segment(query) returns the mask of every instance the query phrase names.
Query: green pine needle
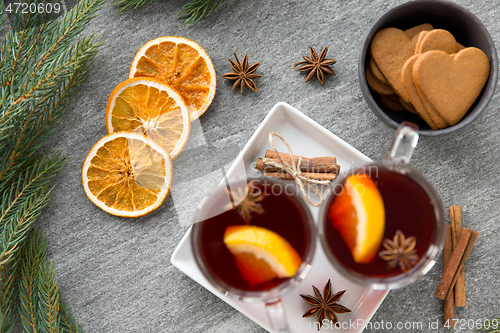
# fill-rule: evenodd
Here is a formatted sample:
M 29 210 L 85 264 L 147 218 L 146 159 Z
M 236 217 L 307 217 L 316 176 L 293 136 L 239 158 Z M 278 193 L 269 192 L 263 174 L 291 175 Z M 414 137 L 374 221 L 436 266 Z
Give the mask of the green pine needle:
M 50 156 L 42 159 L 19 175 L 17 181 L 11 185 L 10 190 L 6 190 L 2 196 L 2 201 L 0 209 L 0 226 L 3 226 L 0 238 L 0 266 L 10 261 L 20 249 L 27 234 L 31 229 L 32 224 L 50 198 L 51 190 L 48 188 L 51 180 L 61 170 L 65 163 L 65 160 L 61 159 L 58 153 L 55 153 Z
M 15 301 L 15 280 L 17 275 L 17 271 L 15 265 L 7 263 L 8 264 L 0 265 L 0 332 L 10 332 L 13 328 L 14 324 L 13 313 L 13 305 Z
M 45 139 L 52 133 L 69 102 L 73 99 L 97 53 L 98 44 L 95 36 L 86 37 L 74 44 L 76 37 L 103 4 L 103 0 L 82 0 L 60 20 L 23 30 L 16 34 L 11 29 L 0 47 L 0 80 L 2 84 L 0 120 L 0 137 L 3 143 L 0 147 L 0 189 L 10 183 L 30 160 L 32 155 L 42 146 Z M 20 17 L 15 22 L 23 21 Z M 13 25 L 22 25 L 20 22 Z
M 194 23 L 209 15 L 220 5 L 227 0 L 191 0 L 188 4 L 184 5 L 181 10 L 177 15 L 185 19 L 184 24 Z M 116 12 L 123 12 L 129 10 L 138 8 L 157 0 L 112 0 L 112 5 L 120 8 Z
M 84 333 L 83 329 L 82 328 L 72 315 L 65 303 L 65 302 L 61 296 L 60 298 L 60 311 L 59 315 L 60 321 L 60 326 L 63 332 L 68 333 Z
M 81 0 L 68 13 L 56 20 L 47 20 L 46 16 L 38 14 L 17 15 L 11 23 L 11 28 L 0 43 L 0 163 L 0 265 L 0 332 L 11 332 L 15 322 L 15 305 L 19 303 L 21 320 L 26 332 L 84 332 L 71 315 L 60 295 L 53 267 L 45 264 L 45 240 L 38 241 L 38 233 L 30 233 L 34 222 L 48 202 L 52 191 L 51 182 L 66 163 L 57 152 L 43 157 L 41 149 L 45 141 L 54 131 L 69 104 L 76 95 L 94 60 L 100 43 L 95 35 L 77 38 L 88 23 L 102 6 L 105 0 Z M 0 9 L 3 15 L 4 3 L 0 0 Z M 42 0 L 26 0 L 30 3 L 38 3 Z
M 227 0 L 191 0 L 190 3 L 182 7 L 182 8 L 178 15 L 186 19 L 184 24 L 188 24 L 200 21 L 204 17 L 209 15 L 220 5 Z
M 116 11 L 119 12 L 123 12 L 129 10 L 138 8 L 155 1 L 157 0 L 112 0 L 112 5 L 120 8 Z
M 45 264 L 46 248 L 45 234 L 41 239 L 36 230 L 32 234 L 23 250 L 22 257 L 20 284 L 20 313 L 21 319 L 25 332 L 30 333 L 35 333 L 39 331 L 39 325 L 37 316 L 38 308 L 38 300 L 40 272 Z
M 21 319 L 25 332 L 30 333 L 40 332 L 83 333 L 82 327 L 78 324 L 70 312 L 61 296 L 52 263 L 47 268 L 46 259 L 46 250 L 47 246 L 45 236 L 40 236 L 36 228 L 30 235 L 26 245 L 23 250 L 22 254 L 22 258 L 20 284 L 19 292 L 20 296 L 20 313 Z
M 60 333 L 59 324 L 60 300 L 60 294 L 52 262 L 48 269 L 45 264 L 40 271 L 40 277 L 38 281 L 39 291 L 39 312 L 41 316 L 40 324 L 42 332 L 51 333 Z

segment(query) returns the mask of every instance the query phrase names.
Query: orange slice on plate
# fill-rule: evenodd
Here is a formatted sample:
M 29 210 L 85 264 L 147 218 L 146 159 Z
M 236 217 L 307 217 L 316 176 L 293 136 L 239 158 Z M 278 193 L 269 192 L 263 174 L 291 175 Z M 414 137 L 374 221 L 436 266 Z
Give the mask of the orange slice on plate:
M 127 217 L 138 217 L 149 213 L 159 207 L 168 195 L 172 179 L 172 163 L 168 153 L 152 140 L 141 134 L 124 132 L 119 132 L 105 136 L 96 143 L 88 154 L 84 162 L 82 172 L 82 181 L 85 192 L 90 200 L 96 205 L 105 211 L 113 215 Z
M 216 76 L 214 67 L 210 58 L 204 49 L 198 43 L 182 37 L 168 36 L 153 39 L 142 46 L 135 56 L 129 71 L 129 78 L 138 77 L 151 77 L 167 83 L 172 86 L 182 95 L 190 109 L 190 119 L 194 120 L 200 117 L 207 109 L 211 103 L 214 97 L 216 89 Z
M 224 236 L 224 243 L 235 258 L 239 270 L 245 280 L 252 286 L 271 280 L 276 277 L 283 278 L 292 277 L 300 267 L 302 260 L 300 256 L 287 240 L 276 233 L 272 231 L 262 227 L 247 225 L 239 225 L 227 227 Z
M 188 109 L 183 99 L 175 89 L 157 80 L 150 78 L 133 78 L 120 83 L 112 92 L 108 100 L 106 111 L 106 126 L 108 133 L 124 131 L 140 133 L 153 140 L 169 153 L 171 158 L 175 159 L 181 152 L 187 142 L 191 127 Z
M 347 246 L 350 250 L 355 262 L 360 263 L 369 263 L 375 258 L 382 242 L 385 229 L 385 209 L 381 194 L 372 179 L 367 174 L 355 174 L 347 178 L 344 185 L 342 193 L 337 196 L 330 208 L 328 215 L 334 227 L 338 229 Z

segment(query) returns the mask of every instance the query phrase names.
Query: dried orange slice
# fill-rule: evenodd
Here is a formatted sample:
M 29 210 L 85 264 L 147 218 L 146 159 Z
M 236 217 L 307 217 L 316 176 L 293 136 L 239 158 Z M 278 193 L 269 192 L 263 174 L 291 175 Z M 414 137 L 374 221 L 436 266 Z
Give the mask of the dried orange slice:
M 235 258 L 237 266 L 244 279 L 248 281 L 252 286 L 271 280 L 276 277 L 282 278 L 291 277 L 296 273 L 302 263 L 302 259 L 290 243 L 278 234 L 268 229 L 262 227 L 247 225 L 240 225 L 236 226 L 230 226 L 226 228 L 224 236 L 224 243 Z
M 334 227 L 338 229 L 347 246 L 350 250 L 355 262 L 360 263 L 369 263 L 375 258 L 382 242 L 385 229 L 385 207 L 379 190 L 371 178 L 365 174 L 356 174 L 350 176 L 346 179 L 342 193 L 338 195 L 329 210 L 329 217 Z
M 182 97 L 171 87 L 157 80 L 150 78 L 133 78 L 120 83 L 112 92 L 108 100 L 106 111 L 106 126 L 108 133 L 123 131 L 134 132 L 143 134 L 157 143 L 174 159 L 180 154 L 188 139 L 191 126 L 188 109 Z
M 194 120 L 200 117 L 207 109 L 214 97 L 216 89 L 216 76 L 214 67 L 210 58 L 204 49 L 198 43 L 182 37 L 168 36 L 153 39 L 142 46 L 135 56 L 129 71 L 129 78 L 138 77 L 152 77 L 167 83 L 172 86 L 182 95 L 190 109 L 190 119 Z
M 82 181 L 85 192 L 93 203 L 110 214 L 125 217 L 138 217 L 149 213 L 158 208 L 167 196 L 169 192 L 172 179 L 172 163 L 168 154 L 155 142 L 141 134 L 125 132 L 119 132 L 105 136 L 96 143 L 88 154 L 84 162 L 82 172 Z

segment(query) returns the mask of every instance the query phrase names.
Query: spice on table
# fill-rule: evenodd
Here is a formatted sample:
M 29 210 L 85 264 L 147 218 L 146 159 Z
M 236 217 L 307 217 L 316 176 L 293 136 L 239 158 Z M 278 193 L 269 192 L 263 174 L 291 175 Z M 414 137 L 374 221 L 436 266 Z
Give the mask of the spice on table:
M 467 228 L 463 228 L 457 243 L 454 248 L 448 264 L 445 268 L 441 279 L 434 296 L 444 300 L 448 293 L 452 290 L 453 286 L 457 279 L 461 269 L 462 269 L 480 233 Z
M 450 216 L 452 235 L 452 243 L 453 249 L 462 230 L 461 211 L 461 206 L 450 206 Z M 465 281 L 464 270 L 462 270 L 457 277 L 457 281 L 454 287 L 454 298 L 455 306 L 462 307 L 466 305 L 465 290 Z
M 246 54 L 241 62 L 238 59 L 235 52 L 233 52 L 236 62 L 232 59 L 228 59 L 232 68 L 233 72 L 227 73 L 221 76 L 226 79 L 235 81 L 232 87 L 233 92 L 239 85 L 242 93 L 247 85 L 253 92 L 258 92 L 257 87 L 253 79 L 261 77 L 263 75 L 254 73 L 258 67 L 259 67 L 260 63 L 255 63 L 249 66 L 248 63 L 248 58 Z
M 303 57 L 304 60 L 296 63 L 291 66 L 294 68 L 297 66 L 302 66 L 297 70 L 301 71 L 310 71 L 305 80 L 307 82 L 316 74 L 319 81 L 322 85 L 324 82 L 324 74 L 328 74 L 336 76 L 336 72 L 329 67 L 337 62 L 335 59 L 325 58 L 328 50 L 328 47 L 325 46 L 321 51 L 318 57 L 314 48 L 310 47 L 311 58 L 304 56 Z
M 406 271 L 410 269 L 418 260 L 418 256 L 415 249 L 416 243 L 416 238 L 413 236 L 406 238 L 403 233 L 398 229 L 392 240 L 385 238 L 382 244 L 386 250 L 379 252 L 379 256 L 384 260 L 388 261 L 388 270 L 398 265 L 402 271 Z
M 316 297 L 309 295 L 300 294 L 304 301 L 313 306 L 303 314 L 303 318 L 319 315 L 317 320 L 319 324 L 318 331 L 320 330 L 323 324 L 323 320 L 325 319 L 329 320 L 335 324 L 338 320 L 336 313 L 344 313 L 351 312 L 351 310 L 342 305 L 337 303 L 342 297 L 347 290 L 340 291 L 331 296 L 331 282 L 330 278 L 324 288 L 323 295 L 320 292 L 315 286 L 312 286 Z
M 454 318 L 455 318 L 454 313 L 454 294 L 449 292 L 444 301 L 444 324 L 450 327 L 454 327 L 455 323 Z M 447 224 L 447 231 L 446 238 L 443 250 L 443 270 L 445 270 L 451 256 L 452 252 L 452 231 L 451 227 Z

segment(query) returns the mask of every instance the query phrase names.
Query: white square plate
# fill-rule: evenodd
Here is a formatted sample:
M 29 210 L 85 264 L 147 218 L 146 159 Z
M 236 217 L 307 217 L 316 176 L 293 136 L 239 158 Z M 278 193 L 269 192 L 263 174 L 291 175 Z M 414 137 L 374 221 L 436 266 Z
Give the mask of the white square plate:
M 335 156 L 343 171 L 347 171 L 353 165 L 365 163 L 371 160 L 360 152 L 288 104 L 281 102 L 276 104 L 263 121 L 238 156 L 226 176 L 231 177 L 238 165 L 244 164 L 249 173 L 254 173 L 253 166 L 258 157 L 264 157 L 266 149 L 271 149 L 268 140 L 269 132 L 276 132 L 287 140 L 295 155 L 302 155 L 307 157 L 328 156 Z M 302 318 L 303 314 L 309 307 L 298 294 L 314 295 L 311 285 L 315 286 L 322 292 L 325 284 L 330 278 L 332 285 L 332 292 L 347 290 L 339 303 L 349 308 L 353 312 L 338 315 L 339 322 L 344 323 L 342 328 L 334 331 L 349 333 L 360 333 L 387 295 L 388 291 L 375 290 L 355 284 L 341 276 L 329 262 L 318 239 L 315 255 L 310 272 L 302 283 L 282 298 L 290 328 L 292 333 L 317 332 L 315 324 L 315 317 Z M 268 319 L 264 305 L 259 303 L 246 303 L 227 298 L 207 281 L 197 266 L 192 253 L 190 238 L 191 229 L 189 229 L 175 250 L 171 258 L 172 264 L 187 275 L 233 307 L 264 328 L 270 331 Z M 276 137 L 274 142 L 279 151 L 286 151 L 285 147 Z M 319 208 L 309 206 L 317 224 Z

